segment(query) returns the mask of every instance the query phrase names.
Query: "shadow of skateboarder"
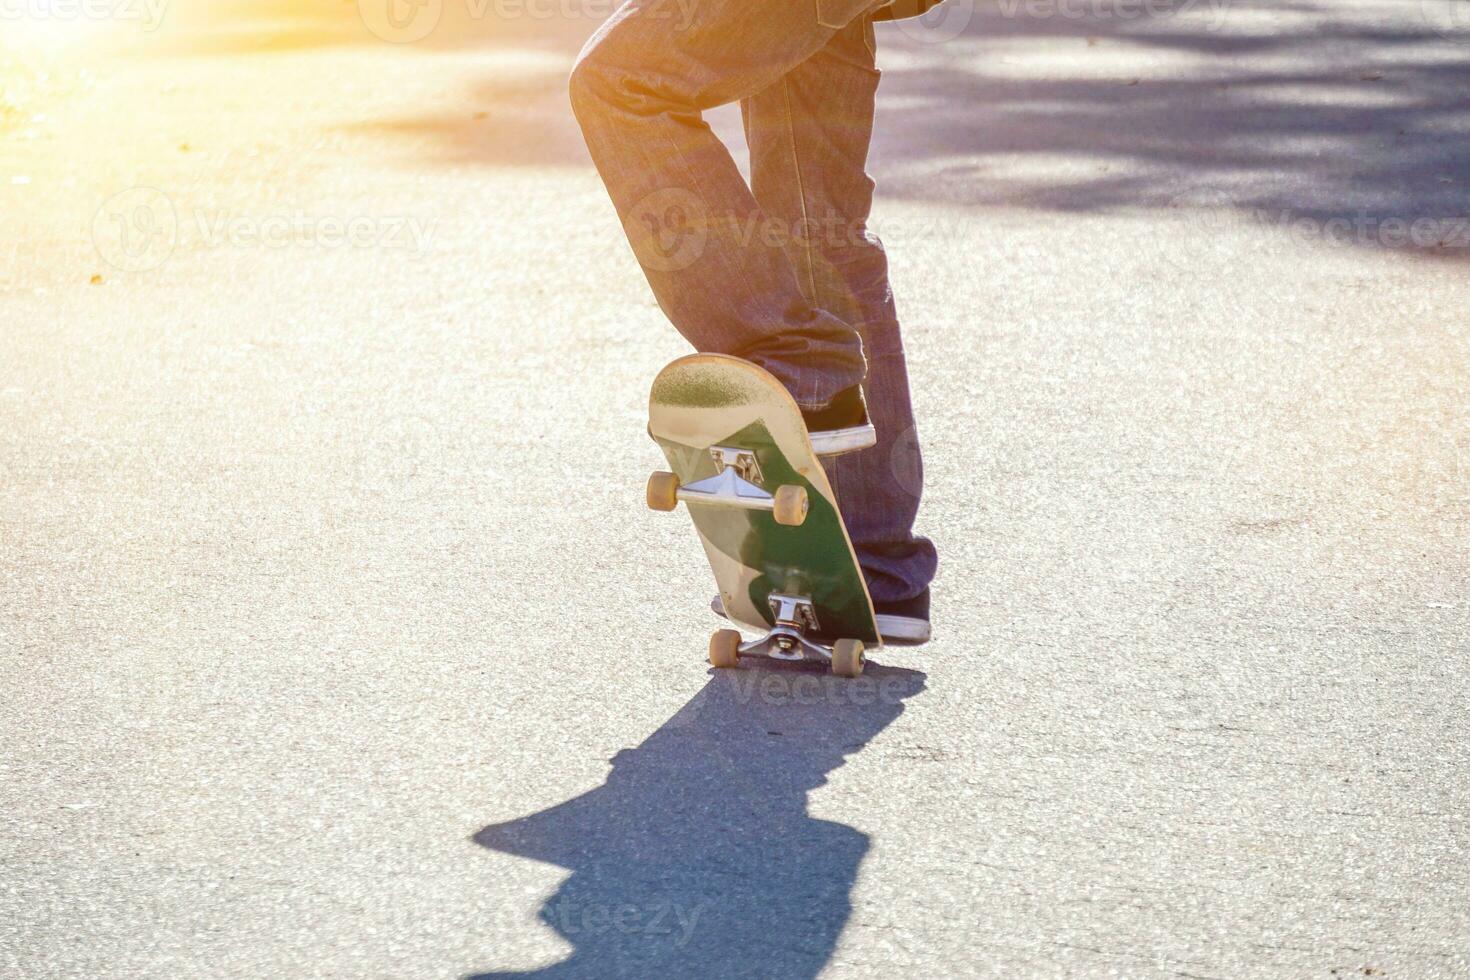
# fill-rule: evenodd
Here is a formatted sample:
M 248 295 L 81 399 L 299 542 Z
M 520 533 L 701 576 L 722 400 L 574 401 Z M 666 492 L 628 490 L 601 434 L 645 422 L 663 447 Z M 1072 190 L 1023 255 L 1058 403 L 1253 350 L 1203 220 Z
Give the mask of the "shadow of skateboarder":
M 533 972 L 476 974 L 473 980 L 516 976 L 557 977 L 807 978 L 815 976 L 829 960 L 851 909 L 849 895 L 868 845 L 869 835 L 843 824 L 810 817 L 806 795 L 903 712 L 903 702 L 924 689 L 923 673 L 875 665 L 853 681 L 779 665 L 713 673 L 702 691 L 638 747 L 619 752 L 603 786 L 540 813 L 483 828 L 473 839 L 483 847 L 568 868 L 572 873 L 541 909 L 540 919 L 576 948 L 567 959 Z

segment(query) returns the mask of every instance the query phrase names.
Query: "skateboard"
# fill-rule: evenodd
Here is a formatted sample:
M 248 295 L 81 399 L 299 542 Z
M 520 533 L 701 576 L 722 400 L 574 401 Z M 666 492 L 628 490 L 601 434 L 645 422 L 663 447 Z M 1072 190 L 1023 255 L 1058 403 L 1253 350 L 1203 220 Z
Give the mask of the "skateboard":
M 670 511 L 685 502 L 713 571 L 725 613 L 730 622 L 764 634 L 746 643 L 737 629 L 718 629 L 709 640 L 709 661 L 716 667 L 735 667 L 742 656 L 822 663 L 839 676 L 856 677 L 863 671 L 866 650 L 883 645 L 870 597 L 833 492 L 795 401 L 773 375 L 748 361 L 726 355 L 698 354 L 675 359 L 655 377 L 650 395 L 648 432 L 666 456 L 671 471 L 654 472 L 647 483 L 646 504 L 656 511 Z

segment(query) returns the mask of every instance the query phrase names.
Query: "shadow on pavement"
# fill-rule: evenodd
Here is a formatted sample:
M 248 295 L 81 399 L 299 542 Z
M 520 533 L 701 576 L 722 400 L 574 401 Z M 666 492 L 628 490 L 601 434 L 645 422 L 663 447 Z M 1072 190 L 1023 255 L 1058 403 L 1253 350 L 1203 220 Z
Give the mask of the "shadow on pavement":
M 1102 0 L 1068 5 L 1042 0 L 949 0 L 929 18 L 883 25 L 878 46 L 884 73 L 872 165 L 884 196 L 981 209 L 999 206 L 1050 212 L 1181 209 L 1263 223 L 1280 232 L 1300 218 L 1312 225 L 1299 236 L 1357 247 L 1392 247 L 1424 257 L 1470 258 L 1470 139 L 1463 113 L 1470 76 L 1470 5 L 1454 0 L 1344 5 L 1321 0 L 1219 2 Z M 609 0 L 215 0 L 171 13 L 145 50 L 195 55 L 263 54 L 319 48 L 366 47 L 408 55 L 473 53 L 485 63 L 484 75 L 450 109 L 352 124 L 350 132 L 410 148 L 406 166 L 423 167 L 425 146 L 432 162 L 455 166 L 591 166 L 569 109 L 565 80 L 576 52 L 614 5 Z
M 1433 21 L 1434 0 L 1395 7 L 1392 21 L 1313 0 L 1292 5 L 1157 3 L 1147 17 L 1039 15 L 1035 3 L 986 4 L 949 0 L 963 30 L 909 21 L 881 28 L 879 46 L 884 73 L 872 165 L 883 196 L 980 209 L 997 206 L 1051 212 L 1101 212 L 1123 209 L 1204 211 L 1207 221 L 1245 221 L 1307 240 L 1354 247 L 1390 247 L 1423 257 L 1465 259 L 1470 247 L 1470 143 L 1461 120 L 1470 71 L 1470 17 L 1458 34 Z M 358 134 L 424 146 L 444 165 L 589 166 L 567 103 L 565 77 L 578 46 L 597 24 L 574 16 L 538 40 L 543 52 L 561 62 L 511 82 L 491 74 L 464 95 L 466 111 L 374 120 L 352 128 Z M 482 33 L 474 36 L 489 54 L 523 43 Z
M 1302 217 L 1321 225 L 1332 218 L 1350 218 L 1351 227 L 1326 229 L 1341 245 L 1389 245 L 1396 231 L 1379 227 L 1384 220 L 1438 219 L 1438 237 L 1428 225 L 1408 246 L 1421 255 L 1462 259 L 1470 255 L 1470 234 L 1454 222 L 1470 212 L 1470 140 L 1456 118 L 1470 84 L 1470 16 L 1456 32 L 1434 21 L 1434 0 L 1394 7 L 1392 21 L 1312 1 L 1290 5 L 1234 3 L 1203 16 L 1204 4 L 1155 4 L 1156 15 L 1135 18 L 1027 17 L 986 5 L 951 39 L 926 42 L 922 26 L 908 35 L 892 28 L 880 39 L 902 52 L 897 70 L 885 72 L 873 157 L 883 194 L 972 206 L 996 205 L 1063 212 L 1196 206 L 1204 190 L 1210 203 L 1244 209 L 1278 227 Z
M 545 811 L 480 830 L 473 839 L 483 847 L 571 869 L 572 874 L 541 910 L 540 919 L 576 947 L 570 958 L 534 972 L 475 974 L 475 980 L 514 976 L 572 978 L 643 977 L 813 978 L 827 963 L 850 912 L 850 895 L 869 837 L 848 825 L 811 818 L 806 795 L 903 712 L 904 702 L 924 690 L 924 673 L 872 665 L 862 678 L 848 681 L 798 668 L 776 666 L 713 672 L 705 688 L 640 746 L 617 753 L 605 785 Z

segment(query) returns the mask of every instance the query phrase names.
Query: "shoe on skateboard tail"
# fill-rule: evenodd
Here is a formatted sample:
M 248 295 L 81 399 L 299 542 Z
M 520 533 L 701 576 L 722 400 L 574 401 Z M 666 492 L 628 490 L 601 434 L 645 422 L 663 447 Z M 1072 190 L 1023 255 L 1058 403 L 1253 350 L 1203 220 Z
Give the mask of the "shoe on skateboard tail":
M 741 654 L 831 662 L 834 672 L 854 676 L 862 669 L 863 649 L 882 645 L 870 597 L 827 476 L 813 449 L 798 406 L 774 375 L 749 362 L 725 355 L 695 354 L 671 362 L 654 380 L 649 401 L 649 433 L 666 456 L 671 472 L 654 473 L 648 484 L 648 505 L 657 510 L 673 510 L 682 499 L 690 513 L 712 569 L 727 617 L 742 626 L 767 633 L 763 639 L 741 645 L 736 631 L 722 630 L 711 639 L 711 660 L 718 666 L 733 665 Z

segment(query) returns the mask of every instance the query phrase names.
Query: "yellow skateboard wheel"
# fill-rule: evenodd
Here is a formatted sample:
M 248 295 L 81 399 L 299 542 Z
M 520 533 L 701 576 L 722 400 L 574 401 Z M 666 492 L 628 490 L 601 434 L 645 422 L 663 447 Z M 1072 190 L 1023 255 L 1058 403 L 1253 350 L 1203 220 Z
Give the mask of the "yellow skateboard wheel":
M 774 496 L 773 515 L 775 523 L 786 526 L 800 526 L 805 520 L 810 506 L 806 489 L 798 485 L 783 485 L 778 487 Z
M 861 641 L 854 639 L 841 639 L 833 646 L 831 668 L 834 675 L 849 678 L 856 678 L 862 673 L 865 663 L 864 647 Z
M 709 645 L 709 661 L 715 668 L 731 668 L 738 666 L 739 652 L 739 646 L 741 642 L 741 634 L 735 629 L 721 629 L 712 634 Z
M 677 493 L 679 486 L 679 479 L 675 474 L 664 471 L 655 471 L 649 478 L 646 489 L 646 501 L 649 508 L 656 511 L 673 511 L 678 503 Z

